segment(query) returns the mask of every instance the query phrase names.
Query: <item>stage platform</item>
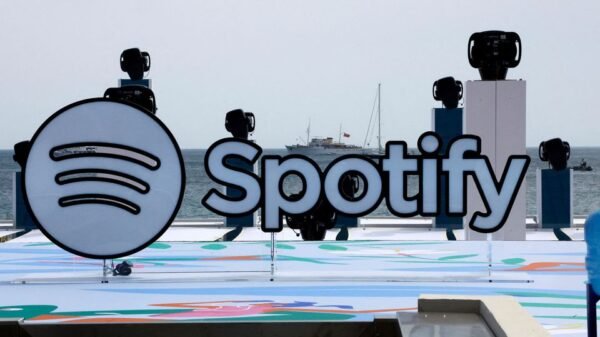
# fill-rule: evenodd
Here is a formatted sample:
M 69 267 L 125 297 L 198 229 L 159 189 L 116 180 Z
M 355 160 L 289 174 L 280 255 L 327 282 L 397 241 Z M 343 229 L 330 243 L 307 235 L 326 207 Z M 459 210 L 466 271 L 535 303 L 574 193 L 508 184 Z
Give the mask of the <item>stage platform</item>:
M 102 261 L 85 259 L 67 253 L 50 242 L 37 231 L 0 244 L 0 319 L 24 318 L 24 324 L 106 323 L 264 321 L 369 321 L 375 318 L 392 318 L 400 311 L 415 311 L 419 294 L 511 295 L 554 336 L 586 336 L 585 281 L 585 243 L 581 241 L 544 241 L 551 233 L 536 231 L 528 233 L 528 242 L 445 241 L 445 232 L 428 229 L 358 228 L 349 230 L 352 241 L 334 241 L 336 233 L 332 231 L 325 242 L 301 242 L 289 229 L 277 235 L 275 268 L 272 273 L 270 236 L 254 228 L 248 228 L 233 242 L 217 242 L 229 229 L 186 226 L 172 227 L 162 238 L 143 251 L 126 258 L 135 264 L 131 276 L 102 276 Z M 573 229 L 572 235 L 583 235 L 582 229 Z
M 348 228 L 348 240 L 388 240 L 392 241 L 419 240 L 447 240 L 445 229 L 432 228 L 431 219 L 369 218 L 361 218 L 358 227 Z M 221 220 L 176 221 L 158 240 L 168 242 L 197 241 L 213 241 L 223 239 L 226 234 L 235 229 L 225 227 Z M 19 231 L 15 230 L 12 223 L 0 224 L 0 242 L 11 240 L 15 242 L 51 242 L 40 232 L 35 230 L 17 238 L 14 238 Z M 556 236 L 551 229 L 538 229 L 533 218 L 529 218 L 527 222 L 528 229 L 526 233 L 526 241 L 554 241 L 558 240 Z M 245 227 L 235 239 L 235 241 L 253 241 L 270 240 L 270 234 L 262 232 L 258 227 Z M 584 239 L 584 233 L 583 226 L 585 218 L 576 218 L 571 228 L 562 229 L 572 240 L 580 241 Z M 292 241 L 302 241 L 298 234 L 287 227 L 282 232 L 276 233 L 277 240 Z M 335 240 L 340 231 L 339 227 L 327 231 L 325 241 Z M 464 230 L 453 230 L 454 234 L 458 240 L 464 240 Z

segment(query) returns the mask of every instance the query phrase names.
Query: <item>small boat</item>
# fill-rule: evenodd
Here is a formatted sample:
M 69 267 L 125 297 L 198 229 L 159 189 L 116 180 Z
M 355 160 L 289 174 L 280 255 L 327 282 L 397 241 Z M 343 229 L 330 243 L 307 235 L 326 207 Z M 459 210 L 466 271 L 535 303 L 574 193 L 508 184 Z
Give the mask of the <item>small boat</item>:
M 371 156 L 378 156 L 383 154 L 383 148 L 381 144 L 381 123 L 380 119 L 381 113 L 381 84 L 378 84 L 376 99 L 377 105 L 378 133 L 378 148 L 372 148 L 368 147 L 369 143 L 367 141 L 370 135 L 372 136 L 371 126 L 373 121 L 374 108 L 372 112 L 367 129 L 367 134 L 363 146 L 342 143 L 342 136 L 346 138 L 351 136 L 347 133 L 342 131 L 341 124 L 340 127 L 338 139 L 336 142 L 333 137 L 310 137 L 310 120 L 308 125 L 306 137 L 306 142 L 303 144 L 298 143 L 293 145 L 285 145 L 288 152 L 309 155 L 333 155 L 356 154 Z
M 354 154 L 361 154 L 368 150 L 360 146 L 347 144 L 343 143 L 340 141 L 335 142 L 332 137 L 323 138 L 319 137 L 314 137 L 306 144 L 285 145 L 289 152 L 308 155 L 331 155 Z
M 589 166 L 585 160 L 586 159 L 581 159 L 580 163 L 576 166 L 570 167 L 575 171 L 591 171 L 593 170 L 591 166 Z

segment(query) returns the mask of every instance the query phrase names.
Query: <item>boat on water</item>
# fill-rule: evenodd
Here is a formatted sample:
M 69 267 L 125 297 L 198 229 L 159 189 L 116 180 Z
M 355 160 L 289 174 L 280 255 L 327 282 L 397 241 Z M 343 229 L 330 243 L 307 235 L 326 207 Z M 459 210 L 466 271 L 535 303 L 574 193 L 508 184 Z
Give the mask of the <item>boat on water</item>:
M 374 108 L 372 112 L 367 129 L 367 133 L 363 146 L 348 144 L 342 142 L 342 137 L 350 137 L 350 135 L 342 132 L 341 125 L 337 142 L 332 137 L 310 137 L 310 120 L 307 130 L 306 141 L 304 144 L 286 145 L 286 149 L 292 153 L 311 155 L 333 155 L 356 154 L 375 156 L 379 155 L 383 153 L 383 148 L 381 144 L 381 84 L 378 84 L 376 99 L 377 107 L 378 129 L 378 148 L 373 148 L 367 147 L 367 140 L 369 137 Z
M 313 137 L 307 144 L 286 145 L 287 151 L 294 153 L 312 155 L 330 155 L 353 154 L 362 154 L 372 152 L 373 149 L 366 149 L 360 146 L 342 143 L 341 141 L 336 141 L 331 137 Z
M 581 159 L 580 163 L 576 166 L 574 166 L 571 168 L 575 171 L 582 171 L 586 172 L 591 171 L 594 169 L 590 166 L 589 166 L 585 160 L 586 159 Z

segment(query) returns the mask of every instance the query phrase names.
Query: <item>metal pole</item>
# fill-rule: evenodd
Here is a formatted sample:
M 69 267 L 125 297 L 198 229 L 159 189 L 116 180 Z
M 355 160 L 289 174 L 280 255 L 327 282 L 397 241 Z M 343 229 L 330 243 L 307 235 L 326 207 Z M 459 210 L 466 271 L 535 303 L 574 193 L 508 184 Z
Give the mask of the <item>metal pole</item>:
M 107 280 L 108 272 L 108 268 L 106 263 L 106 259 L 103 259 L 103 265 L 102 270 L 103 268 L 102 274 L 102 278 L 101 283 L 108 283 L 108 278 Z
M 488 271 L 489 281 L 492 282 L 492 255 L 493 251 L 492 244 L 492 234 L 487 234 L 486 237 L 488 252 Z
M 381 140 L 381 83 L 379 83 L 378 86 L 378 132 L 378 149 L 381 154 L 382 149 Z
M 270 277 L 270 281 L 274 281 L 275 265 L 275 247 L 276 249 L 275 242 L 275 233 L 271 233 L 271 261 L 270 272 L 271 276 Z

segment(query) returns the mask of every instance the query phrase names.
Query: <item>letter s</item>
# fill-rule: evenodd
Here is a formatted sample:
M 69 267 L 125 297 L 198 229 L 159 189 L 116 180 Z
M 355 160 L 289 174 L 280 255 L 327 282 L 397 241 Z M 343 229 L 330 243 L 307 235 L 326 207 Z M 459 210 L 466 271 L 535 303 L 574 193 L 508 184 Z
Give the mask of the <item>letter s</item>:
M 202 204 L 211 211 L 223 216 L 237 216 L 251 213 L 258 209 L 261 197 L 261 191 L 258 177 L 251 172 L 246 171 L 238 167 L 232 166 L 230 160 L 236 159 L 254 165 L 260 156 L 262 149 L 254 143 L 244 140 L 232 138 L 226 138 L 220 140 L 215 143 L 207 150 L 204 161 L 205 169 L 209 177 L 214 181 L 222 185 L 235 188 L 241 190 L 241 196 L 238 198 L 228 197 L 214 188 L 210 190 L 202 200 Z

